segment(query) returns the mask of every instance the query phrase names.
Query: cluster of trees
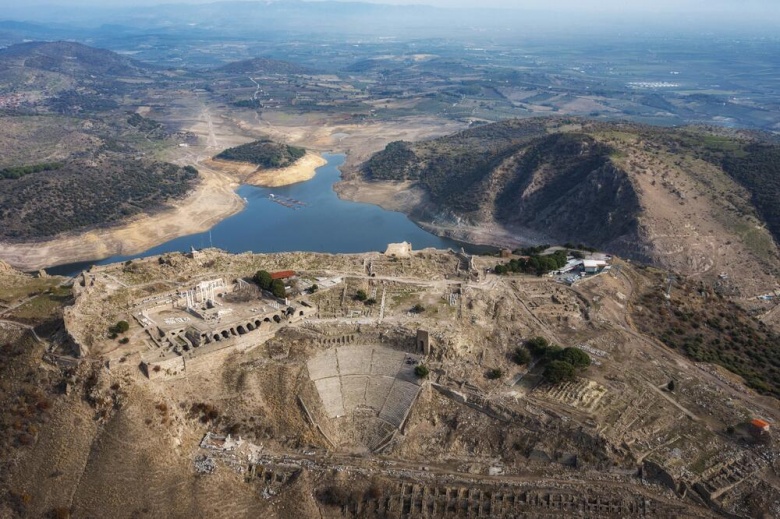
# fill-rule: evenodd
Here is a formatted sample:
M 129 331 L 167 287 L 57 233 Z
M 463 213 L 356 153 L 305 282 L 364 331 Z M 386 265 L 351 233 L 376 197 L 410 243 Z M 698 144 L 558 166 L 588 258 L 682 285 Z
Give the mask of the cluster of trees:
M 126 320 L 121 320 L 108 328 L 110 338 L 113 339 L 117 338 L 119 334 L 123 334 L 129 330 L 129 324 Z M 123 338 L 121 343 L 126 344 L 130 340 L 126 338 Z
M 416 165 L 417 157 L 411 147 L 410 143 L 403 141 L 395 141 L 388 144 L 385 149 L 371 157 L 364 165 L 364 173 L 367 178 L 371 180 L 403 180 L 416 177 L 414 165 Z
M 753 144 L 746 147 L 743 153 L 734 153 L 726 155 L 721 161 L 722 168 L 733 178 L 748 189 L 751 194 L 751 198 L 760 215 L 767 223 L 769 229 L 776 241 L 780 241 L 780 186 L 780 145 Z
M 191 189 L 199 173 L 192 167 L 184 168 L 171 164 L 147 160 L 127 160 L 123 153 L 102 152 L 86 158 L 70 160 L 57 169 L 24 176 L 12 182 L 0 182 L 0 237 L 14 239 L 46 237 L 82 228 L 110 224 L 145 211 L 161 208 L 169 200 L 183 196 Z
M 248 108 L 257 109 L 263 107 L 259 99 L 246 99 L 244 100 L 240 100 L 232 102 L 232 106 L 240 108 Z
M 498 264 L 494 269 L 495 274 L 524 273 L 541 275 L 551 271 L 557 270 L 565 266 L 567 262 L 567 253 L 563 250 L 558 250 L 551 254 L 545 255 L 541 255 L 535 254 L 527 257 L 512 259 L 506 264 Z
M 377 301 L 373 298 L 369 298 L 365 290 L 359 289 L 356 293 L 354 297 L 355 300 L 361 302 L 368 306 L 375 305 Z
M 509 156 L 521 149 L 524 144 L 544 133 L 544 124 L 537 121 L 524 121 L 512 120 L 482 126 L 437 139 L 413 144 L 401 141 L 392 142 L 382 151 L 376 154 L 364 164 L 363 173 L 366 178 L 374 180 L 419 180 L 420 184 L 428 193 L 434 203 L 444 205 L 453 210 L 461 212 L 470 212 L 479 208 L 484 188 L 483 182 L 486 176 Z
M 587 368 L 592 363 L 588 354 L 580 349 L 571 347 L 563 348 L 554 344 L 550 344 L 548 340 L 543 337 L 535 337 L 527 341 L 525 347 L 521 346 L 515 350 L 514 359 L 519 364 L 525 364 L 531 361 L 528 351 L 544 366 L 543 377 L 549 383 L 555 384 L 576 379 L 578 371 Z
M 271 292 L 276 298 L 284 298 L 286 295 L 286 291 L 284 283 L 281 279 L 273 279 L 270 273 L 264 270 L 258 270 L 253 277 L 253 279 L 261 289 Z
M 58 170 L 65 165 L 61 162 L 52 162 L 48 163 L 44 163 L 32 165 L 19 166 L 0 169 L 0 179 L 18 179 L 26 175 L 40 172 Z
M 227 149 L 214 157 L 219 159 L 242 162 L 248 162 L 266 168 L 279 168 L 289 166 L 293 164 L 305 155 L 306 150 L 302 148 L 277 143 L 267 139 L 263 139 L 232 148 Z
M 678 300 L 672 308 L 659 290 L 651 290 L 640 296 L 639 305 L 646 310 L 632 313 L 633 319 L 643 333 L 655 337 L 671 348 L 679 351 L 696 361 L 717 364 L 744 378 L 747 385 L 762 394 L 780 397 L 780 340 L 780 336 L 763 323 L 756 320 L 737 304 L 727 300 L 711 296 L 706 298 L 690 298 L 683 304 Z M 677 280 L 676 291 L 681 298 L 702 289 L 701 285 L 685 280 Z
M 166 137 L 167 133 L 164 126 L 160 123 L 152 119 L 146 118 L 137 113 L 133 113 L 127 118 L 127 123 L 148 136 L 153 136 L 157 138 L 162 139 Z
M 95 94 L 81 93 L 74 90 L 70 90 L 59 93 L 57 97 L 51 98 L 47 101 L 50 109 L 57 113 L 68 115 L 77 115 L 85 113 L 103 112 L 117 109 L 120 105 L 110 97 L 99 94 Z

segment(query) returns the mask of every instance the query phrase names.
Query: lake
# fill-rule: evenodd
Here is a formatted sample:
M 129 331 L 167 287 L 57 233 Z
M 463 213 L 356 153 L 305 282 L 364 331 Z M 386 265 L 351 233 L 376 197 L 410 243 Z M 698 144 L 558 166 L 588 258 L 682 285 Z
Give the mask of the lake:
M 177 238 L 135 255 L 110 257 L 102 260 L 74 263 L 47 268 L 47 272 L 53 275 L 72 276 L 91 266 L 118 262 L 175 251 L 188 251 L 192 248 L 216 247 L 234 253 L 248 252 L 265 253 L 299 251 L 334 253 L 355 253 L 385 250 L 388 243 L 408 241 L 416 250 L 428 247 L 458 249 L 465 244 L 436 236 L 420 228 L 401 213 L 386 210 L 374 205 L 339 199 L 332 187 L 340 178 L 339 168 L 345 161 L 344 154 L 322 154 L 328 163 L 317 169 L 315 177 L 308 181 L 279 188 L 265 188 L 243 185 L 236 191 L 248 201 L 244 210 L 218 223 L 209 231 Z

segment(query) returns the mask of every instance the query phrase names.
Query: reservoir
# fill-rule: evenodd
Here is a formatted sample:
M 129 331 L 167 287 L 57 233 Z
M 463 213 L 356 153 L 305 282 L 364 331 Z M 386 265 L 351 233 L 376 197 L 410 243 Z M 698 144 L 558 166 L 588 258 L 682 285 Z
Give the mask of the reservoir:
M 233 253 L 247 252 L 264 253 L 302 251 L 333 253 L 355 253 L 385 250 L 388 243 L 408 241 L 416 250 L 428 247 L 458 249 L 465 244 L 436 236 L 423 230 L 401 213 L 386 210 L 374 205 L 340 200 L 332 187 L 340 178 L 339 168 L 345 160 L 344 154 L 322 154 L 328 163 L 318 169 L 315 177 L 308 181 L 283 187 L 265 188 L 243 185 L 236 192 L 248 202 L 244 210 L 220 222 L 208 232 L 179 237 L 135 255 L 110 257 L 102 260 L 62 265 L 46 269 L 50 274 L 72 276 L 91 266 L 118 262 L 175 251 L 188 251 L 193 247 L 197 249 L 213 246 Z

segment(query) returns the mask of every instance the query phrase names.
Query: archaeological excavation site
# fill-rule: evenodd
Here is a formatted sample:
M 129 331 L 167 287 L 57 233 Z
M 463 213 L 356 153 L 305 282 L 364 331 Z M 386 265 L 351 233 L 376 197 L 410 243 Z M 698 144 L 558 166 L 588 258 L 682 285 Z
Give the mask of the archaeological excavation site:
M 778 446 L 771 429 L 780 417 L 775 398 L 749 390 L 736 376 L 710 363 L 692 362 L 644 329 L 645 319 L 667 311 L 667 301 L 690 309 L 701 297 L 716 305 L 718 295 L 670 284 L 663 273 L 609 257 L 610 264 L 566 282 L 554 277 L 496 275 L 496 264 L 512 259 L 429 249 L 416 251 L 404 243 L 381 253 L 342 255 L 304 253 L 232 255 L 215 249 L 170 254 L 91 268 L 74 278 L 62 314 L 63 327 L 41 341 L 53 406 L 12 484 L 30 516 L 41 516 L 66 505 L 74 516 L 195 517 L 459 518 L 500 517 L 771 517 L 778 509 Z M 33 487 L 42 478 L 49 483 L 46 491 Z

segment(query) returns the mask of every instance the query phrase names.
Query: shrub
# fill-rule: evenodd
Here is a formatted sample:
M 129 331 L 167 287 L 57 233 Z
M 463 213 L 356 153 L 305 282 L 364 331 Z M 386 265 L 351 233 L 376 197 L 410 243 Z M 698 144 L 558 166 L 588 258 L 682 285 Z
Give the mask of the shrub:
M 420 378 L 426 378 L 429 374 L 429 369 L 424 365 L 421 364 L 416 366 L 414 371 L 416 376 Z
M 114 325 L 109 328 L 109 332 L 112 334 L 112 338 L 115 338 L 115 335 L 127 332 L 129 329 L 129 323 L 124 320 L 120 320 Z
M 486 377 L 491 380 L 493 380 L 500 379 L 504 374 L 502 370 L 498 368 L 494 368 L 489 370 L 486 374 Z
M 364 303 L 365 305 L 370 306 L 375 305 L 377 302 L 375 298 L 368 298 Z
M 418 303 L 413 306 L 410 312 L 418 314 L 425 312 L 425 308 L 422 304 Z
M 309 287 L 308 292 L 311 294 L 316 293 L 318 289 L 318 285 L 316 284 L 314 284 Z

